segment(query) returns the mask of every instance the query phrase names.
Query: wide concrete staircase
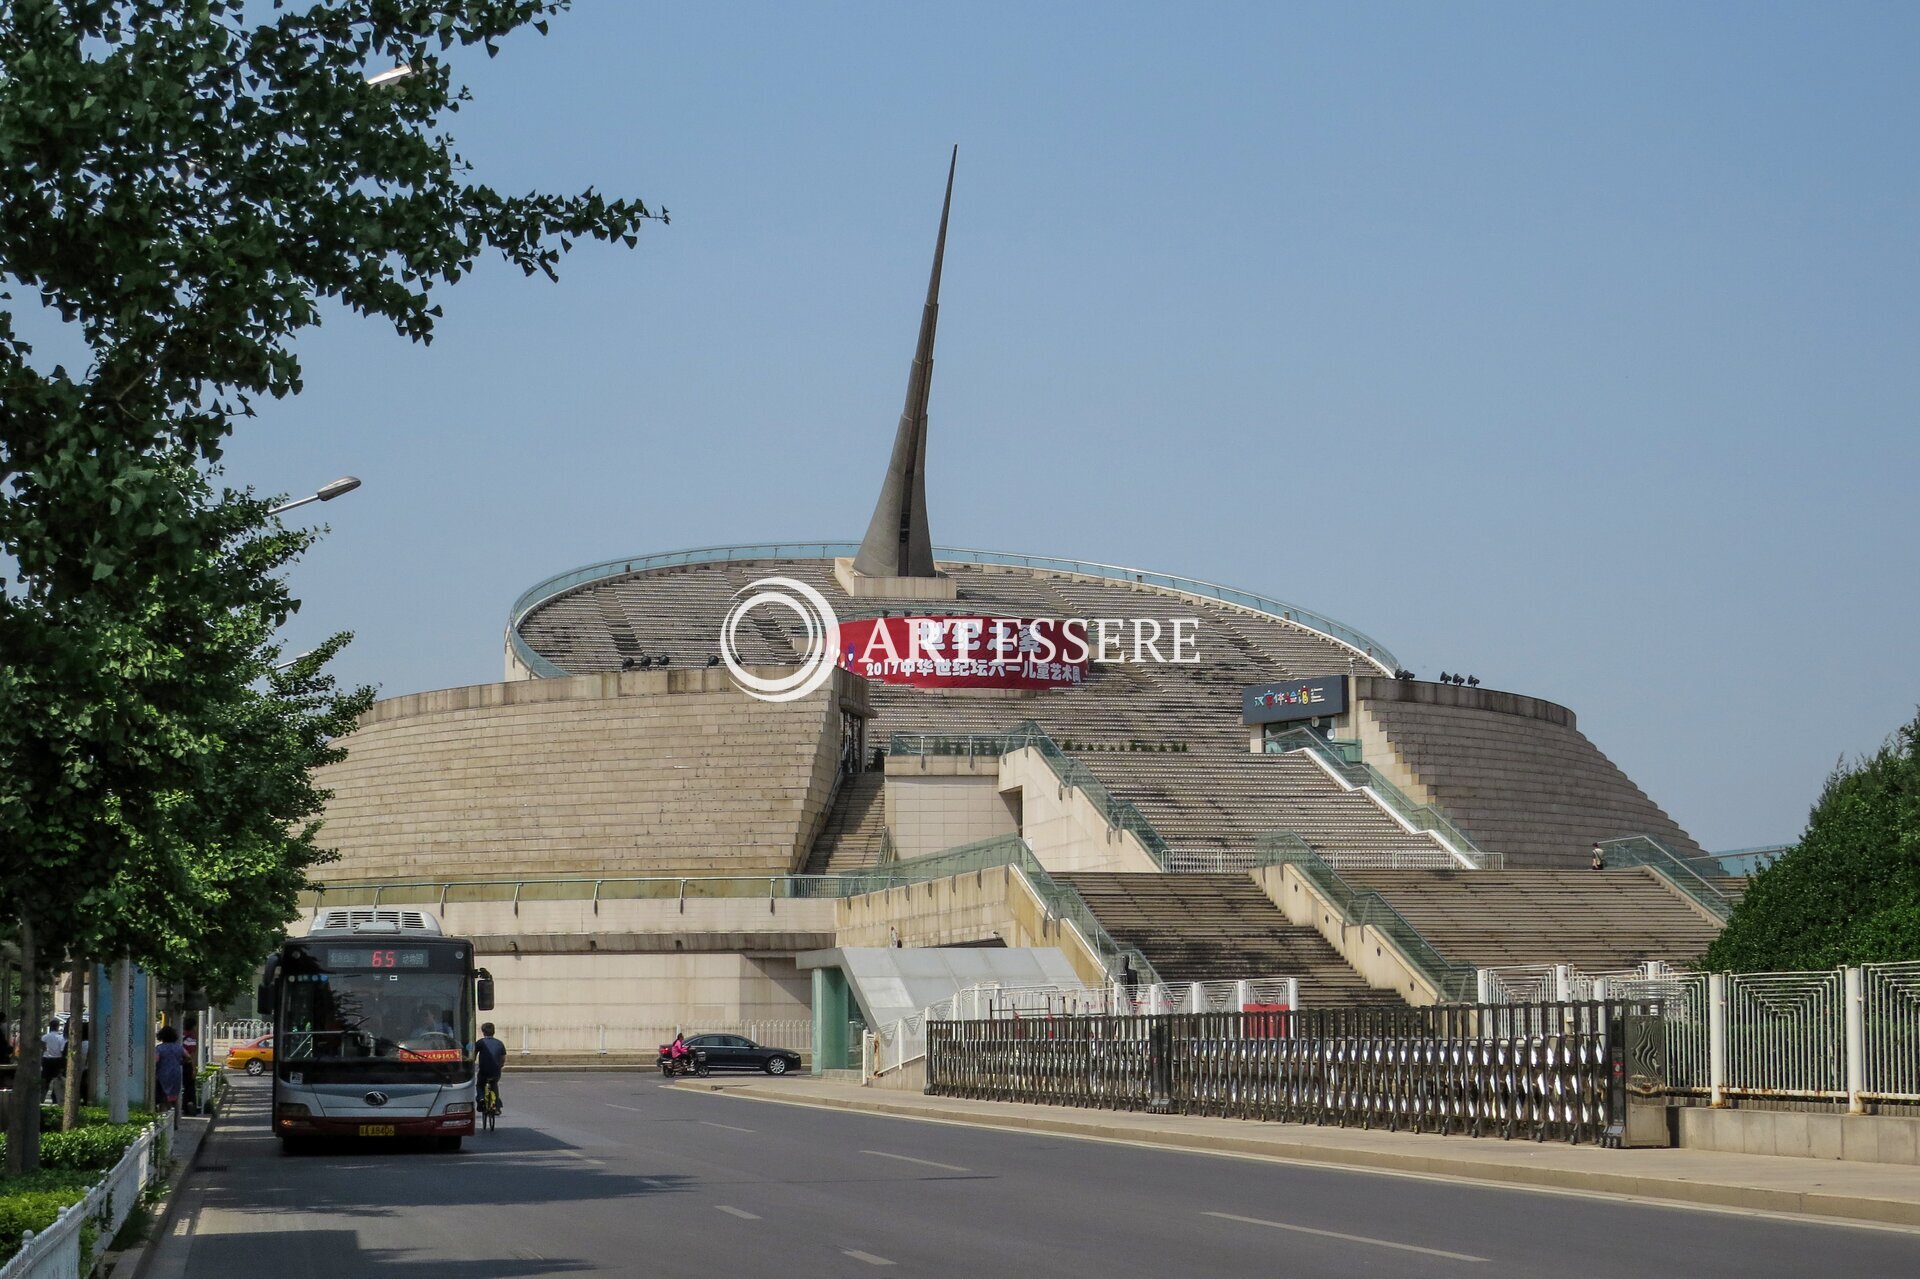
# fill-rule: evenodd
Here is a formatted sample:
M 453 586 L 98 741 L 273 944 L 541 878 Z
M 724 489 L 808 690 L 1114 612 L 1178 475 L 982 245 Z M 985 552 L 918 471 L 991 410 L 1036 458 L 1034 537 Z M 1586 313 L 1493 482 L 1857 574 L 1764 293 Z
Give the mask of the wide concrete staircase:
M 810 874 L 836 873 L 870 868 L 880 860 L 885 840 L 884 773 L 875 771 L 851 775 L 842 783 L 826 823 L 814 843 L 804 870 Z
M 1302 752 L 1280 755 L 1232 755 L 1175 755 L 1123 754 L 1086 756 L 1084 762 L 1114 794 L 1135 804 L 1176 854 L 1207 855 L 1252 852 L 1261 836 L 1284 829 L 1300 835 L 1327 861 L 1337 866 L 1368 862 L 1380 865 L 1417 858 L 1443 865 L 1450 859 L 1443 846 L 1428 835 L 1407 832 L 1363 792 L 1346 790 Z
M 1719 929 L 1643 867 L 1595 872 L 1589 870 L 1502 870 L 1498 871 L 1348 870 L 1341 874 L 1357 886 L 1376 890 L 1446 958 L 1483 967 L 1568 963 L 1587 973 L 1623 971 L 1651 959 L 1682 965 L 1700 956 Z
M 1172 982 L 1293 976 L 1300 979 L 1302 1005 L 1312 1007 L 1403 1002 L 1395 992 L 1371 989 L 1313 928 L 1292 925 L 1259 887 L 1244 873 L 1204 874 L 1055 873 L 1054 878 L 1078 891 L 1101 924 L 1122 944 L 1140 948 L 1163 979 Z

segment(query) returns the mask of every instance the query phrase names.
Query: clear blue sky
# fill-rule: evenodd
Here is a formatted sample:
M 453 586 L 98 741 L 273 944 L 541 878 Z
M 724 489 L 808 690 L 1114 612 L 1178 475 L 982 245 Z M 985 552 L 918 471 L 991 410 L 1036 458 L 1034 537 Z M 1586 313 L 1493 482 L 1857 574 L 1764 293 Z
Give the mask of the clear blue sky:
M 1375 634 L 1425 677 L 1446 669 L 1573 706 L 1585 731 L 1703 843 L 1718 849 L 1794 838 L 1830 764 L 1876 745 L 1920 703 L 1916 403 L 1920 403 L 1920 8 L 1908 4 L 1189 6 L 648 5 L 587 3 L 462 71 L 478 100 L 451 125 L 482 177 L 505 191 L 597 187 L 671 209 L 634 252 L 592 246 L 572 256 L 557 287 L 491 266 L 442 297 L 449 313 L 431 349 L 341 315 L 305 343 L 307 394 L 242 427 L 232 478 L 295 493 L 350 471 L 367 487 L 323 510 L 335 531 L 298 569 L 293 652 L 335 627 L 359 633 L 343 669 L 389 694 L 498 679 L 508 604 L 540 577 L 614 555 L 719 543 L 862 533 L 900 407 L 950 143 L 961 145 L 932 408 L 929 499 L 937 541 L 1108 560 L 1195 575 L 1281 596 Z

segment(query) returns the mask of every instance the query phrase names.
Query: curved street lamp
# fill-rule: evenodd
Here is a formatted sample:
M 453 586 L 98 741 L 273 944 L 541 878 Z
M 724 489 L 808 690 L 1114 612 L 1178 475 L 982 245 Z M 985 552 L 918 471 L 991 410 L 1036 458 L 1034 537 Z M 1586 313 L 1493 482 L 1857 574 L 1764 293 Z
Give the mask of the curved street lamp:
M 359 487 L 362 481 L 352 476 L 345 476 L 331 482 L 312 494 L 274 507 L 268 513 L 276 516 L 301 506 L 314 502 L 328 502 Z

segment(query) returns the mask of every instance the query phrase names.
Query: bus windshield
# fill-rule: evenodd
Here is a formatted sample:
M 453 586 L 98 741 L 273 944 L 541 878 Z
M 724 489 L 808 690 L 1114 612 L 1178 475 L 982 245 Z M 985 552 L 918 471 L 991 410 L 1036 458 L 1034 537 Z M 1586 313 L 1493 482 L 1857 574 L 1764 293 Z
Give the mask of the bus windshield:
M 431 1074 L 462 1067 L 473 1039 L 473 979 L 466 947 L 404 943 L 379 946 L 321 943 L 289 944 L 279 968 L 280 990 L 278 1060 L 297 1069 L 333 1065 L 355 1074 L 377 1065 L 404 1070 L 407 1063 L 432 1068 Z

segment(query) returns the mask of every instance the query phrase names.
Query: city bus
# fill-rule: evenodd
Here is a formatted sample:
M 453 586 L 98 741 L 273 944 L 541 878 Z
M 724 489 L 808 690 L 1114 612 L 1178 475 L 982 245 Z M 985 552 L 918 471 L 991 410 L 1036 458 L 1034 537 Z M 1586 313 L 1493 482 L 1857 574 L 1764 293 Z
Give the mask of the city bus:
M 305 936 L 288 939 L 268 961 L 259 995 L 260 1014 L 271 1019 L 274 1035 L 272 1126 L 284 1153 L 296 1152 L 318 1138 L 431 1138 L 444 1150 L 457 1150 L 475 1125 L 475 1013 L 493 1008 L 492 976 L 477 966 L 471 941 L 443 935 L 437 918 L 419 910 L 386 908 L 323 909 Z

